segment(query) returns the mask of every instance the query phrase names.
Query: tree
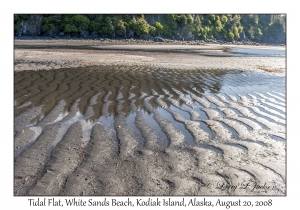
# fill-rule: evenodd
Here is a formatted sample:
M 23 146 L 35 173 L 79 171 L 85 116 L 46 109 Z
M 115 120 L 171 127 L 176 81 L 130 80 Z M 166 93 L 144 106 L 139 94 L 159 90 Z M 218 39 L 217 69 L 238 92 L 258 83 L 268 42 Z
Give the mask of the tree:
M 151 36 L 155 36 L 156 34 L 156 28 L 153 26 L 149 26 L 149 33 Z
M 42 27 L 42 32 L 50 32 L 50 33 L 55 31 L 55 26 L 51 23 L 43 26 Z
M 143 14 L 114 14 L 110 15 L 106 14 L 43 14 L 41 29 L 44 35 L 50 35 L 57 32 L 64 32 L 69 35 L 83 35 L 82 31 L 96 32 L 102 35 L 114 37 L 116 35 L 120 37 L 125 37 L 130 31 L 134 31 L 134 36 L 149 35 L 153 36 L 157 35 L 168 38 L 180 38 L 189 36 L 202 39 L 211 38 L 222 38 L 226 40 L 239 39 L 241 33 L 244 33 L 248 39 L 259 41 L 268 41 L 271 36 L 274 40 L 279 39 L 283 40 L 285 36 L 286 18 L 284 15 L 274 14 L 264 14 L 260 15 L 256 14 L 219 14 L 176 14 L 156 15 L 156 18 L 151 18 L 152 25 L 149 25 Z M 31 18 L 31 15 L 21 14 L 14 14 L 14 30 L 16 34 L 22 27 L 21 23 L 27 21 L 36 21 L 36 18 Z
M 220 33 L 223 27 L 222 22 L 220 20 L 216 20 L 215 23 L 215 29 L 217 33 Z
M 163 17 L 161 23 L 163 26 L 163 28 L 162 35 L 169 38 L 173 36 L 178 36 L 176 30 L 178 26 L 176 20 L 179 16 L 178 15 L 168 14 L 164 16 Z
M 45 33 L 52 34 L 55 30 L 55 26 L 60 19 L 55 16 L 47 16 L 49 17 L 45 16 L 47 17 L 43 17 L 42 22 L 42 32 Z
M 149 35 L 150 26 L 146 20 L 145 21 L 144 16 L 140 16 L 137 20 L 134 16 L 130 22 L 130 26 L 131 30 L 135 33 L 135 35 L 139 36 L 143 34 L 147 35 L 148 33 Z M 154 28 L 151 28 L 151 32 L 153 33 Z
M 229 31 L 228 35 L 230 39 L 234 39 L 234 33 L 230 31 Z
M 223 23 L 227 23 L 228 21 L 228 19 L 226 15 L 222 15 L 221 18 L 221 22 Z
M 194 21 L 193 16 L 190 14 L 188 14 L 186 15 L 187 19 L 187 23 L 188 25 L 192 25 Z
M 64 32 L 67 33 L 77 33 L 78 31 L 77 27 L 73 24 L 66 24 L 65 27 Z
M 177 23 L 180 28 L 181 26 L 181 28 L 185 26 L 186 24 L 187 26 L 188 21 L 188 17 L 187 19 L 186 15 L 179 15 L 179 16 L 176 20 Z
M 73 34 L 78 32 L 78 30 L 73 21 L 73 15 L 62 15 L 62 20 L 60 24 L 60 29 L 65 33 L 69 34 Z
M 202 30 L 201 23 L 201 19 L 199 15 L 197 15 L 196 14 L 195 19 L 193 26 L 192 32 L 195 37 L 200 38 L 202 34 L 203 28 Z
M 115 27 L 113 23 L 113 19 L 107 15 L 103 17 L 99 33 L 101 34 L 112 35 L 115 29 Z
M 254 40 L 255 36 L 255 30 L 254 26 L 250 26 L 250 28 L 244 28 L 246 29 L 245 32 L 246 35 L 249 39 Z
M 235 38 L 238 39 L 240 38 L 240 36 L 238 28 L 235 26 L 233 28 L 233 33 Z
M 122 20 L 118 20 L 116 27 L 115 26 L 116 31 L 116 35 L 123 37 L 123 36 L 126 37 L 126 28 L 123 21 Z
M 88 18 L 84 15 L 75 15 L 74 17 L 73 15 L 73 19 L 72 17 L 75 26 L 77 27 L 79 32 L 83 32 L 81 31 L 86 30 L 89 28 L 90 21 L 89 18 Z
M 156 30 L 156 34 L 157 32 L 160 37 L 161 32 L 162 32 L 164 27 L 163 26 L 160 22 L 156 22 L 155 21 L 154 26 Z
M 90 23 L 89 30 L 92 32 L 98 32 L 100 29 L 100 25 L 101 27 L 100 22 L 92 21 Z
M 255 30 L 255 39 L 256 41 L 260 41 L 262 39 L 263 35 L 263 34 L 262 30 L 258 27 L 256 27 Z
M 194 26 L 200 26 L 201 24 L 201 19 L 199 15 L 196 15 L 195 18 Z
M 266 30 L 266 33 L 270 36 L 274 38 L 279 34 L 281 33 L 285 33 L 285 24 L 283 20 L 284 19 L 274 19 L 276 20 L 272 23 L 270 25 Z
M 140 17 L 137 21 L 137 31 L 136 31 L 138 36 L 142 34 L 146 34 L 146 36 L 149 32 L 149 29 L 150 25 L 148 23 L 144 18 L 144 16 Z
M 124 15 L 126 14 L 122 15 L 122 19 L 123 21 L 128 23 L 128 21 L 129 23 L 131 19 L 130 15 Z
M 210 14 L 209 16 L 209 20 L 213 23 L 215 20 L 216 16 L 214 14 Z

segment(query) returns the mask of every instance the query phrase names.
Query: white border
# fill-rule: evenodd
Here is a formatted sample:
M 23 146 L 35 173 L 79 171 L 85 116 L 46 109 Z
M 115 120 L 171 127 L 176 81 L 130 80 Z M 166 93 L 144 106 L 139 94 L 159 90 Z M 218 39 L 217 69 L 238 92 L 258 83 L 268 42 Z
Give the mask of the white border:
M 2 1 L 0 6 L 1 10 L 0 27 L 1 25 L 1 46 L 3 46 L 1 53 L 1 63 L 0 70 L 2 80 L 0 86 L 2 99 L 1 110 L 4 116 L 1 121 L 1 131 L 2 135 L 0 139 L 3 142 L 1 154 L 1 186 L 1 199 L 0 203 L 1 209 L 11 209 L 17 207 L 24 209 L 29 209 L 28 197 L 14 197 L 13 194 L 13 13 L 105 13 L 156 13 L 160 14 L 171 13 L 287 13 L 287 120 L 287 157 L 288 161 L 287 166 L 287 197 L 272 197 L 274 208 L 298 206 L 299 181 L 297 177 L 299 173 L 298 160 L 299 148 L 298 150 L 299 142 L 296 131 L 300 129 L 298 121 L 296 120 L 299 115 L 299 102 L 298 97 L 299 93 L 298 89 L 300 69 L 297 60 L 299 60 L 298 46 L 299 26 L 299 16 L 296 4 L 290 3 L 286 1 L 263 0 L 253 0 L 249 1 L 237 0 L 217 0 L 167 1 L 156 0 L 148 1 L 138 1 L 140 0 L 129 1 L 113 0 L 104 2 L 100 0 L 94 1 L 71 1 L 53 0 L 49 1 L 31 0 L 19 0 L 15 1 Z M 268 197 L 240 197 L 243 200 L 250 200 L 254 201 L 260 199 L 267 201 Z M 237 200 L 239 197 L 221 197 L 222 200 Z M 218 197 L 208 197 L 208 199 L 217 201 Z M 98 209 L 102 207 L 96 207 L 94 209 Z M 244 209 L 240 207 L 237 209 Z

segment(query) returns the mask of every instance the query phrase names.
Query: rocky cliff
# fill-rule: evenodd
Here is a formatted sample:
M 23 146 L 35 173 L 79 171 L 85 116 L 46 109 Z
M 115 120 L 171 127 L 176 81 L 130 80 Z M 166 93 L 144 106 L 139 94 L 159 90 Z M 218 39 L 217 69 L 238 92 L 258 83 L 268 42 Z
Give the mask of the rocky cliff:
M 26 20 L 22 19 L 19 23 L 19 28 L 15 33 L 16 36 L 38 36 L 42 34 L 41 29 L 42 24 L 42 20 L 43 16 L 41 15 L 29 15 L 29 18 Z

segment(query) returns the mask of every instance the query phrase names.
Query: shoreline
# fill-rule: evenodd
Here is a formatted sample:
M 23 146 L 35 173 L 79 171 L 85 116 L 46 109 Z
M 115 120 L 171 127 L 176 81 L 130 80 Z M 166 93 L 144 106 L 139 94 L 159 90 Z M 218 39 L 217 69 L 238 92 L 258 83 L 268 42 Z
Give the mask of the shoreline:
M 103 43 L 128 44 L 135 44 L 139 43 L 148 44 L 165 44 L 188 45 L 195 45 L 216 44 L 235 45 L 258 46 L 285 46 L 285 44 L 267 43 L 262 43 L 254 42 L 249 40 L 237 41 L 236 40 L 230 41 L 216 40 L 212 39 L 202 40 L 185 40 L 167 39 L 159 37 L 150 38 L 146 39 L 131 38 L 123 39 L 99 38 L 87 38 L 65 37 L 30 37 L 24 36 L 26 37 L 21 37 L 15 36 L 14 41 L 18 40 L 27 41 L 33 40 L 46 41 L 71 41 L 90 42 L 94 42 L 94 41 Z
M 214 44 L 192 45 L 178 45 L 161 43 L 153 44 L 142 44 L 138 43 L 134 44 L 126 43 L 120 44 L 112 43 L 108 43 L 92 40 L 14 40 L 15 47 L 14 54 L 14 71 L 33 70 L 47 70 L 65 68 L 69 68 L 88 67 L 104 65 L 141 66 L 169 69 L 231 69 L 262 71 L 266 72 L 285 73 L 285 57 L 272 56 L 270 57 L 268 53 L 275 51 L 282 54 L 284 47 L 278 46 L 229 45 Z M 243 54 L 236 56 L 240 49 L 256 53 L 268 52 L 266 55 L 262 54 L 248 56 Z

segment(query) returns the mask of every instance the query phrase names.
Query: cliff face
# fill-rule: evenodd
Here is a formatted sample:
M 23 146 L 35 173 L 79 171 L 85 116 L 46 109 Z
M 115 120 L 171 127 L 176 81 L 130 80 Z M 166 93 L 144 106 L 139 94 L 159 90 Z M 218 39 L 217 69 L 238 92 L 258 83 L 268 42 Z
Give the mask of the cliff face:
M 41 35 L 41 31 L 42 21 L 43 16 L 41 15 L 30 15 L 28 19 L 26 20 L 21 20 L 19 24 L 19 31 L 18 29 L 15 33 L 16 36 L 37 36 Z

